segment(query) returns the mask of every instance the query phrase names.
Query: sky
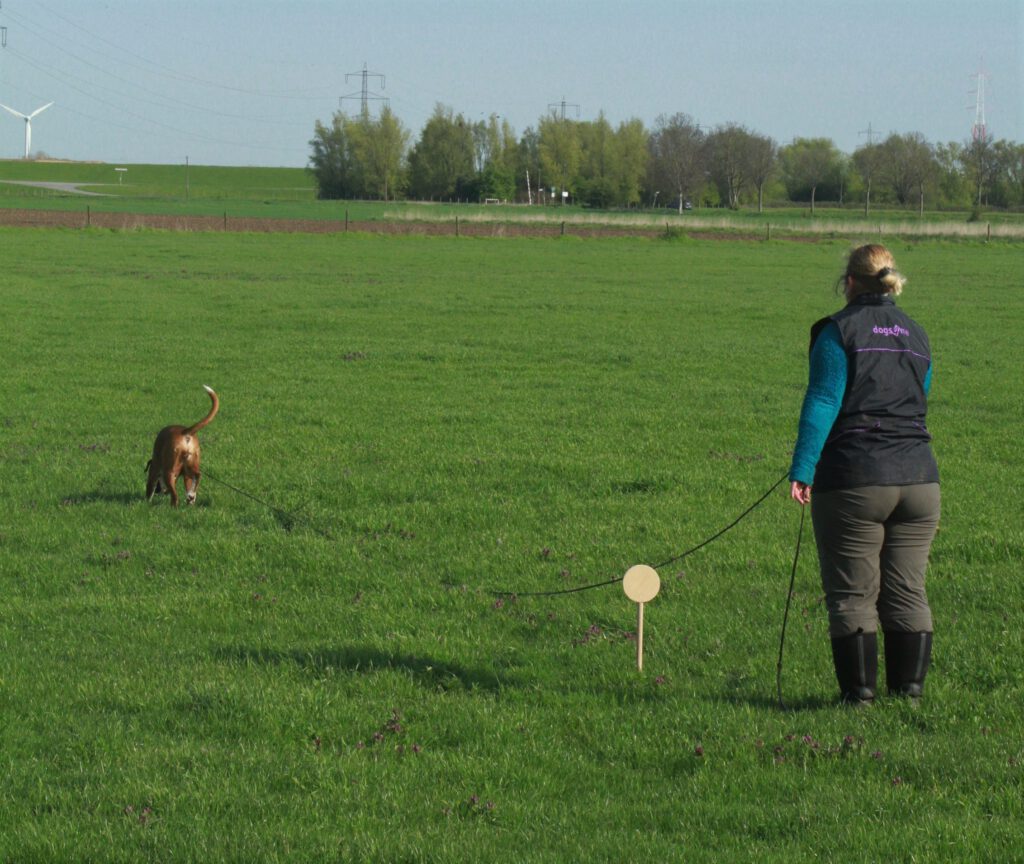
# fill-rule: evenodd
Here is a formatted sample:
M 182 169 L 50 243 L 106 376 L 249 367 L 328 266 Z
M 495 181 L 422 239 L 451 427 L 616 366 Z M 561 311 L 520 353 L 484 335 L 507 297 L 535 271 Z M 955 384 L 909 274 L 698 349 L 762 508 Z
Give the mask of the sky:
M 651 129 L 660 115 L 687 114 L 705 128 L 733 122 L 785 144 L 798 137 L 828 137 L 845 153 L 892 132 L 920 132 L 933 143 L 970 139 L 979 80 L 983 83 L 986 127 L 993 137 L 1024 142 L 1024 0 L 472 0 L 54 0 L 0 0 L 0 26 L 6 27 L 6 46 L 0 49 L 0 102 L 26 114 L 52 101 L 32 122 L 32 149 L 56 158 L 124 163 L 306 166 L 316 120 L 328 123 L 337 110 L 358 114 L 365 67 L 369 96 L 384 97 L 415 140 L 438 103 L 475 122 L 493 114 L 509 121 L 518 136 L 553 110 L 572 119 L 594 120 L 602 113 L 614 125 L 638 117 Z M 19 158 L 24 150 L 24 121 L 0 111 L 0 158 Z M 368 108 L 377 112 L 384 101 L 372 97 Z

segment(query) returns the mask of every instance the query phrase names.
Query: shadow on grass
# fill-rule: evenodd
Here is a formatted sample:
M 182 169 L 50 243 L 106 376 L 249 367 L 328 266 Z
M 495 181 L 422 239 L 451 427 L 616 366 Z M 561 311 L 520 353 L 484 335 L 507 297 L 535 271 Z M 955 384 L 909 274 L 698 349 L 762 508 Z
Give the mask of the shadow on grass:
M 64 496 L 60 502 L 63 506 L 74 506 L 97 503 L 116 504 L 127 506 L 147 503 L 153 506 L 170 506 L 170 496 L 163 493 L 155 495 L 152 501 L 147 502 L 145 495 L 145 485 L 141 483 L 137 491 L 110 491 L 98 489 L 91 491 L 80 491 Z M 210 504 L 200 496 L 190 507 L 206 507 Z M 180 507 L 186 507 L 185 496 L 183 492 L 179 490 Z
M 359 646 L 346 646 L 337 648 L 296 649 L 285 651 L 270 649 L 232 648 L 218 649 L 215 654 L 219 660 L 250 665 L 273 665 L 292 664 L 319 675 L 327 674 L 331 670 L 367 674 L 385 670 L 399 671 L 409 675 L 421 686 L 442 690 L 460 689 L 496 692 L 508 686 L 515 686 L 517 682 L 513 676 L 487 669 L 472 668 L 420 655 L 399 655 Z
M 798 698 L 788 698 L 783 693 L 783 704 L 780 708 L 778 697 L 773 693 L 752 693 L 742 694 L 725 694 L 713 697 L 710 701 L 732 705 L 751 707 L 763 710 L 772 710 L 784 713 L 793 713 L 809 711 L 817 711 L 837 706 L 837 699 L 823 696 L 806 696 Z
M 138 503 L 145 500 L 142 488 L 137 492 L 110 492 L 97 490 L 90 492 L 81 492 L 69 495 L 61 499 L 61 505 L 66 506 L 73 506 L 96 503 L 120 504 L 125 506 Z

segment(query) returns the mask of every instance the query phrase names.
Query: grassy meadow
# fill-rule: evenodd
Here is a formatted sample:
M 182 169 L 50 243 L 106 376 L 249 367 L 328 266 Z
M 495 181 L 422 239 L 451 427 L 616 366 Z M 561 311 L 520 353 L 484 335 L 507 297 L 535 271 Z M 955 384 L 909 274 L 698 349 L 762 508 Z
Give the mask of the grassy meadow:
M 183 199 L 188 198 L 200 201 L 213 199 L 258 200 L 313 200 L 315 193 L 314 175 L 302 168 L 242 167 L 218 166 L 45 161 L 0 160 L 0 180 L 80 183 L 88 190 L 120 198 Z M 14 189 L 0 185 L 8 198 L 31 194 L 37 197 L 52 197 L 54 193 L 41 190 Z
M 885 698 L 868 711 L 839 708 L 808 520 L 787 638 L 783 682 L 787 711 L 775 706 L 775 656 L 800 513 L 782 488 L 724 538 L 662 572 L 662 593 L 646 607 L 644 672 L 635 669 L 636 609 L 615 586 L 565 596 L 498 598 L 493 590 L 542 591 L 613 579 L 634 563 L 663 561 L 728 524 L 786 471 L 804 388 L 809 324 L 839 305 L 831 290 L 849 243 L 756 242 L 213 234 L 1 229 L 4 376 L 0 377 L 0 862 L 203 861 L 1018 861 L 1024 777 L 1022 450 L 1022 246 L 1013 242 L 893 242 L 898 264 L 910 279 L 901 304 L 929 330 L 936 358 L 929 421 L 943 478 L 944 511 L 928 583 L 936 624 L 934 666 L 920 707 Z M 192 508 L 144 501 L 144 468 L 159 427 L 198 420 L 210 405 L 201 384 L 217 389 L 222 411 L 201 435 L 205 475 Z

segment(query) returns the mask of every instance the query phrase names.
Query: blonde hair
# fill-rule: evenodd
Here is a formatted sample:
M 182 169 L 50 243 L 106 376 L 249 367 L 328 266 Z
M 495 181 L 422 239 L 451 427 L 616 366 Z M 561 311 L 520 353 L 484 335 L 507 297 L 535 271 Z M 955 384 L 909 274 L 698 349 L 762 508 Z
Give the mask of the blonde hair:
M 899 296 L 907 279 L 895 269 L 895 262 L 891 252 L 882 244 L 868 244 L 855 249 L 850 253 L 845 271 L 839 280 L 848 301 L 861 294 L 870 293 L 880 293 Z

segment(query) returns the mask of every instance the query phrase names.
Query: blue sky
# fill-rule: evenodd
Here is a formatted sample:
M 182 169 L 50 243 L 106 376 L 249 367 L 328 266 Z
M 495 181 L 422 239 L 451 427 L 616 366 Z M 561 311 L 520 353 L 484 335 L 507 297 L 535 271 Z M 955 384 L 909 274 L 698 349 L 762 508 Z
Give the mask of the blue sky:
M 371 92 L 386 97 L 415 140 L 437 102 L 477 121 L 493 113 L 508 119 L 518 135 L 564 98 L 569 117 L 590 120 L 602 112 L 614 124 L 637 116 L 650 127 L 660 114 L 686 113 L 706 127 L 733 121 L 785 143 L 796 137 L 829 137 L 846 153 L 868 140 L 864 132 L 921 132 L 933 143 L 970 138 L 977 72 L 985 69 L 986 121 L 994 136 L 1024 142 L 1024 0 L 760 0 L 360 0 L 176 0 L 0 0 L 0 25 L 7 27 L 7 47 L 0 50 L 0 102 L 27 114 L 51 100 L 56 104 L 33 121 L 33 149 L 61 158 L 125 162 L 305 166 L 315 120 L 328 121 L 344 95 L 360 92 L 362 67 L 386 77 L 369 79 Z M 17 158 L 23 151 L 23 122 L 0 112 L 0 158 Z M 359 110 L 356 100 L 343 103 L 350 113 Z

